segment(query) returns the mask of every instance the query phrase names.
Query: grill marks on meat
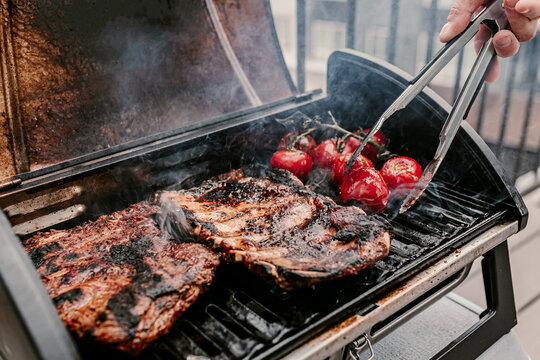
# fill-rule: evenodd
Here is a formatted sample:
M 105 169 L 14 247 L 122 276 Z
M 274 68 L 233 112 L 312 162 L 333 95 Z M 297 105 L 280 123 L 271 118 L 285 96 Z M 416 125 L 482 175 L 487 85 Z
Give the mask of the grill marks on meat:
M 177 214 L 171 218 L 184 231 L 223 254 L 228 261 L 242 263 L 250 270 L 274 282 L 285 290 L 357 273 L 389 254 L 390 236 L 379 223 L 367 217 L 363 211 L 355 207 L 345 207 L 337 205 L 331 200 L 313 192 L 287 171 L 277 169 L 257 168 L 236 170 L 207 181 L 199 187 L 180 191 L 166 191 L 156 195 L 161 207 L 170 214 Z
M 38 235 L 26 241 L 25 246 L 58 310 L 60 316 L 68 328 L 80 338 L 89 338 L 135 355 L 143 350 L 148 343 L 167 332 L 174 322 L 212 282 L 214 272 L 219 263 L 219 257 L 199 244 L 181 244 L 174 241 L 170 235 L 162 234 L 154 220 L 160 211 L 159 207 L 145 202 L 141 202 L 108 216 L 102 216 L 98 220 L 69 230 L 55 231 Z

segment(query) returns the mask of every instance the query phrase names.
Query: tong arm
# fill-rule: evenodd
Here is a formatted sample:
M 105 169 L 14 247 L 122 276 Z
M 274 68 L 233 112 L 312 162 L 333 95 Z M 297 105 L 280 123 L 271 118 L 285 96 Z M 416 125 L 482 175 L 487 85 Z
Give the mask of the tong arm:
M 474 36 L 479 30 L 480 24 L 485 23 L 495 32 L 507 26 L 507 21 L 503 6 L 503 0 L 495 0 L 485 8 L 473 19 L 465 30 L 445 45 L 433 58 L 430 62 L 426 64 L 416 77 L 410 81 L 410 84 L 396 100 L 392 103 L 380 117 L 370 131 L 365 137 L 360 145 L 354 152 L 347 164 L 345 175 L 349 172 L 364 147 L 372 137 L 382 126 L 387 119 L 396 112 L 406 107 L 432 80 L 462 49 Z M 495 23 L 488 22 L 493 20 Z
M 412 207 L 416 201 L 425 190 L 433 178 L 449 149 L 455 136 L 459 129 L 467 111 L 481 86 L 496 56 L 493 44 L 493 38 L 490 38 L 484 45 L 467 80 L 454 105 L 450 114 L 443 127 L 439 136 L 440 141 L 433 159 L 430 162 L 425 168 L 419 181 L 405 199 L 401 207 L 399 212 L 402 213 Z
M 485 43 L 481 49 L 465 83 L 457 98 L 455 103 L 449 115 L 444 124 L 439 137 L 440 141 L 433 159 L 430 162 L 425 168 L 419 181 L 405 199 L 400 208 L 400 213 L 407 211 L 423 193 L 433 178 L 440 165 L 444 159 L 461 125 L 462 120 L 465 118 L 487 75 L 496 57 L 493 41 L 493 35 L 500 29 L 507 27 L 508 21 L 501 4 L 500 11 L 495 18 L 496 23 L 486 24 L 492 29 L 492 37 Z

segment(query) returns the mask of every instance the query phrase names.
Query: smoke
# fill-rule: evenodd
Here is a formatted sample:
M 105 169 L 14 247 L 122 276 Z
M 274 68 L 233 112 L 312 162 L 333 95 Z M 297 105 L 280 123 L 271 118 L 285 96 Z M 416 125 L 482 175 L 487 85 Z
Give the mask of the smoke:
M 169 233 L 177 242 L 192 242 L 197 239 L 192 235 L 192 229 L 186 217 L 185 211 L 176 203 L 166 196 L 158 194 L 161 211 L 155 220 L 162 232 L 163 236 L 167 236 Z

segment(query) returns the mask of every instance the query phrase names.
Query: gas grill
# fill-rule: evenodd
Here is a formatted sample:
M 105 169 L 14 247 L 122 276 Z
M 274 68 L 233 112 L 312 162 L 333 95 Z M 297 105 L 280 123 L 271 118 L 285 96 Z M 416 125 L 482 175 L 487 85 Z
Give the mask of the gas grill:
M 0 205 L 4 214 L 0 218 L 0 358 L 120 358 L 124 355 L 72 342 L 20 242 L 38 231 L 71 227 L 151 197 L 157 189 L 194 187 L 207 178 L 238 167 L 267 163 L 283 135 L 297 128 L 296 118 L 323 116 L 330 110 L 345 129 L 367 128 L 407 85 L 411 76 L 385 62 L 351 50 L 334 52 L 328 60 L 327 90 L 297 95 L 282 61 L 267 4 L 257 1 L 235 2 L 207 0 L 180 9 L 178 3 L 156 4 L 150 1 L 112 5 L 98 2 L 54 7 L 46 2 L 3 2 L 2 52 L 5 111 L 2 120 L 9 124 L 11 173 L 4 167 Z M 167 334 L 155 342 L 140 356 L 146 359 L 208 358 L 213 359 L 308 359 L 341 358 L 348 343 L 378 340 L 416 312 L 457 286 L 466 276 L 473 261 L 481 257 L 488 307 L 477 324 L 439 352 L 435 358 L 471 358 L 481 353 L 516 324 L 516 319 L 506 238 L 526 227 L 527 213 L 523 201 L 484 142 L 467 124 L 463 124 L 434 182 L 411 210 L 398 216 L 391 209 L 382 214 L 394 235 L 389 256 L 361 274 L 289 292 L 270 287 L 241 267 L 222 265 L 210 290 L 202 295 Z M 391 141 L 391 151 L 417 159 L 423 166 L 430 160 L 437 145 L 437 136 L 450 106 L 428 88 L 382 130 Z M 60 42 L 59 51 L 70 58 L 63 62 L 53 53 L 42 66 L 51 68 L 45 76 L 32 70 L 32 56 L 24 60 L 20 56 L 34 45 L 22 42 L 26 35 L 47 51 Z M 151 68 L 142 60 L 145 75 L 130 77 L 131 56 L 156 55 L 163 50 L 166 61 L 177 55 L 180 65 L 164 61 Z M 162 47 L 139 52 L 137 45 L 148 37 Z M 312 180 L 312 188 L 333 195 L 324 182 Z M 59 81 L 36 86 L 31 76 L 50 81 L 51 72 Z M 119 48 L 109 46 L 121 36 L 129 37 Z M 97 56 L 90 52 L 104 33 Z M 123 93 L 110 96 L 121 86 Z M 199 29 L 206 29 L 208 36 L 200 35 Z M 177 37 L 183 33 L 189 41 Z

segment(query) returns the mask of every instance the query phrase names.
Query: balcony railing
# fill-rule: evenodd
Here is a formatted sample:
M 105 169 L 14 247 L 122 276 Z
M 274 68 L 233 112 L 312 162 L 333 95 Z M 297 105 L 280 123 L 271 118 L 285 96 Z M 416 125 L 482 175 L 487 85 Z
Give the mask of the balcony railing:
M 486 84 L 477 99 L 467 120 L 485 140 L 503 164 L 509 176 L 515 181 L 522 175 L 528 173 L 528 182 L 520 184 L 520 191 L 527 192 L 540 186 L 540 175 L 537 171 L 540 165 L 540 100 L 540 83 L 538 79 L 538 72 L 540 57 L 540 35 L 533 40 L 522 45 L 518 55 L 505 61 L 501 78 L 493 85 Z M 296 60 L 297 88 L 302 92 L 306 90 L 306 77 L 309 73 L 306 68 L 307 52 L 308 47 L 307 40 L 310 27 L 308 12 L 308 6 L 314 7 L 332 1 L 296 0 L 296 37 L 297 41 Z M 426 48 L 425 62 L 430 60 L 439 45 L 436 35 L 443 24 L 448 10 L 448 1 L 424 0 L 415 2 L 415 6 L 423 6 L 424 15 L 422 27 L 428 34 Z M 400 11 L 402 6 L 410 6 L 414 1 L 386 0 L 385 12 L 378 15 L 383 19 L 388 19 L 386 25 L 387 32 L 385 55 L 387 61 L 401 67 L 396 59 L 398 42 L 403 31 L 400 27 Z M 357 28 L 359 10 L 359 6 L 365 6 L 365 0 L 347 0 L 344 21 L 346 25 L 345 43 L 348 48 L 354 49 L 359 32 Z M 464 50 L 459 54 L 453 84 L 447 85 L 448 91 L 443 96 L 451 103 L 455 100 L 463 81 L 463 76 L 468 70 L 464 64 Z M 492 104 L 496 104 L 500 110 L 494 114 L 500 116 L 500 121 L 493 113 Z M 441 2 L 446 3 L 446 8 L 441 8 Z M 519 71 L 525 81 L 520 81 Z

